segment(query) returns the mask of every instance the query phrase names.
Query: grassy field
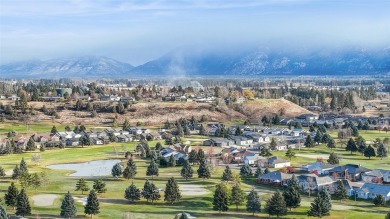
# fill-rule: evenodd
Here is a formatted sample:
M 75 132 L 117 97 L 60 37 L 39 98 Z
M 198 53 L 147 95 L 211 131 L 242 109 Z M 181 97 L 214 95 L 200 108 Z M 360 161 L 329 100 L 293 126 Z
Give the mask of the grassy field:
M 126 201 L 123 197 L 124 189 L 132 183 L 124 179 L 116 179 L 110 176 L 102 177 L 107 183 L 107 192 L 100 197 L 101 213 L 94 218 L 123 218 L 124 212 L 130 212 L 131 218 L 144 219 L 152 219 L 173 218 L 175 214 L 185 211 L 198 218 L 229 218 L 234 219 L 243 218 L 268 218 L 268 214 L 262 213 L 258 214 L 254 217 L 245 211 L 245 207 L 241 206 L 237 212 L 233 205 L 228 212 L 219 214 L 212 209 L 212 192 L 216 184 L 220 182 L 220 178 L 222 174 L 222 167 L 215 168 L 211 179 L 203 181 L 197 178 L 186 181 L 180 177 L 180 167 L 160 168 L 160 175 L 153 180 L 158 188 L 164 188 L 169 177 L 174 176 L 181 185 L 188 184 L 201 186 L 211 192 L 207 195 L 195 196 L 183 196 L 181 201 L 172 205 L 165 203 L 161 200 L 153 204 L 148 203 L 144 200 L 133 204 Z M 31 200 L 33 216 L 37 215 L 41 218 L 58 218 L 62 197 L 68 190 L 76 197 L 87 197 L 79 192 L 74 191 L 76 182 L 79 178 L 66 176 L 71 172 L 46 169 L 45 165 L 62 163 L 79 162 L 102 159 L 123 158 L 115 153 L 112 145 L 78 148 L 49 150 L 41 153 L 42 160 L 38 166 L 29 161 L 32 153 L 27 153 L 0 157 L 0 164 L 7 171 L 11 170 L 24 157 L 28 164 L 30 172 L 47 172 L 50 179 L 50 184 L 46 189 L 40 188 L 37 193 L 30 187 L 27 194 L 31 197 L 38 194 L 55 194 L 59 195 L 52 206 L 44 207 L 36 207 Z M 333 208 L 331 216 L 324 218 L 370 218 L 383 218 L 388 208 L 380 207 L 374 207 L 371 202 L 349 200 L 344 203 L 333 201 Z M 255 185 L 253 179 L 245 179 L 241 186 L 248 192 L 253 185 L 261 193 L 262 201 L 263 208 L 266 200 L 277 188 L 261 185 Z M 151 179 L 145 175 L 149 160 L 137 159 L 138 173 L 134 182 L 140 189 L 143 185 L 146 179 Z M 282 218 L 306 218 L 306 213 L 313 198 L 308 198 L 304 194 L 302 206 Z M 330 151 L 323 146 L 309 150 L 303 149 L 297 153 L 304 154 L 326 154 Z M 364 160 L 364 164 L 370 167 L 379 166 L 383 167 L 386 162 L 390 163 L 389 159 L 381 161 L 376 158 L 372 160 Z M 12 180 L 8 176 L 0 180 L 0 194 L 4 193 Z M 315 160 L 303 157 L 297 157 L 292 160 L 293 165 L 297 166 L 305 162 L 309 162 Z M 84 218 L 83 206 L 77 202 L 78 218 Z M 134 149 L 135 143 L 128 143 L 124 145 L 129 151 Z M 92 181 L 96 178 L 88 178 L 88 183 L 92 188 Z M 342 163 L 348 163 L 352 157 L 343 159 Z M 284 152 L 277 152 L 274 154 L 283 156 Z M 8 213 L 13 213 L 13 209 L 7 208 Z M 341 155 L 346 156 L 341 150 L 337 150 Z M 151 142 L 150 146 L 154 146 L 156 142 Z M 353 160 L 360 158 L 353 156 Z

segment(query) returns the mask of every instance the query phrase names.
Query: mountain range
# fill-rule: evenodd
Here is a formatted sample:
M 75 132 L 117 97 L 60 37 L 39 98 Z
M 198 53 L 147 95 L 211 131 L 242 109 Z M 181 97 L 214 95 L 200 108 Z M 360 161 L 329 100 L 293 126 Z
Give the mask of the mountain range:
M 130 64 L 118 61 L 110 58 L 90 56 L 55 59 L 44 61 L 36 60 L 0 65 L 0 77 L 13 78 L 33 77 L 38 78 L 63 78 L 67 77 L 90 78 L 102 77 L 109 78 L 148 77 L 180 77 L 203 76 L 253 77 L 257 76 L 316 75 L 370 75 L 390 72 L 390 47 L 377 50 L 367 50 L 358 48 L 328 51 L 320 50 L 315 51 L 301 50 L 290 51 L 261 48 L 237 51 L 222 50 L 193 50 L 182 48 L 174 50 L 157 59 L 135 67 Z

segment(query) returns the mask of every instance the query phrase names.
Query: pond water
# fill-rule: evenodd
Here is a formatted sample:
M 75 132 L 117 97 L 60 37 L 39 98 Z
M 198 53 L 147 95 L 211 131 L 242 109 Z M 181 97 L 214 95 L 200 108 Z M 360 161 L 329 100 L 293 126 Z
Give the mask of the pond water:
M 76 171 L 68 176 L 81 177 L 106 176 L 111 174 L 111 170 L 114 165 L 121 161 L 118 159 L 110 159 L 108 160 L 98 160 L 80 163 L 62 164 L 48 165 L 47 168 L 58 170 L 71 170 Z

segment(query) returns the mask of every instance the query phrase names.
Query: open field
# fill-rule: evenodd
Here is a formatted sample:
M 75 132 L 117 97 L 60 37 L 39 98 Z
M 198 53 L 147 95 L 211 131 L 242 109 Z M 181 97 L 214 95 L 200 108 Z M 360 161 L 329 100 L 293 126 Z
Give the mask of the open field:
M 233 205 L 228 212 L 219 214 L 212 209 L 212 198 L 214 186 L 219 182 L 224 167 L 217 167 L 214 171 L 211 179 L 205 181 L 196 178 L 186 181 L 180 177 L 180 167 L 160 168 L 160 175 L 153 180 L 157 187 L 163 189 L 169 177 L 174 176 L 182 187 L 195 190 L 202 188 L 209 193 L 195 196 L 185 192 L 181 201 L 172 205 L 165 203 L 161 200 L 153 204 L 148 203 L 144 200 L 131 204 L 123 198 L 124 189 L 132 182 L 122 179 L 116 179 L 110 176 L 102 177 L 107 183 L 107 192 L 100 196 L 101 212 L 96 218 L 122 218 L 125 212 L 137 219 L 146 218 L 173 218 L 175 214 L 185 211 L 198 218 L 229 218 L 233 219 L 244 218 L 269 218 L 265 213 L 261 213 L 254 217 L 247 213 L 244 206 L 240 206 L 238 212 Z M 33 216 L 38 214 L 42 218 L 56 218 L 59 214 L 59 209 L 63 195 L 70 190 L 74 197 L 80 199 L 84 198 L 88 195 L 74 191 L 76 182 L 80 178 L 66 176 L 71 172 L 64 170 L 51 170 L 44 167 L 51 164 L 88 161 L 102 159 L 114 159 L 123 158 L 114 153 L 113 145 L 49 150 L 41 153 L 42 160 L 38 166 L 30 161 L 31 153 L 25 153 L 0 157 L 0 162 L 6 171 L 10 170 L 24 157 L 28 163 L 30 172 L 40 172 L 44 171 L 49 175 L 50 183 L 47 188 L 39 188 L 37 193 L 31 188 L 27 189 L 30 199 L 37 195 L 59 195 L 59 199 L 55 197 L 53 205 L 39 207 L 31 200 Z M 350 200 L 344 203 L 333 201 L 334 209 L 331 216 L 324 218 L 362 218 L 362 213 L 367 218 L 382 218 L 388 208 L 380 207 L 374 207 L 371 201 L 356 201 Z M 335 149 L 343 156 L 342 163 L 358 162 L 372 169 L 379 166 L 385 168 L 390 162 L 389 158 L 382 160 L 376 158 L 369 160 L 358 155 L 348 156 L 348 153 L 340 149 Z M 244 179 L 242 186 L 246 192 L 254 185 L 261 195 L 263 208 L 267 197 L 278 188 L 263 185 L 255 185 L 254 179 Z M 151 180 L 145 174 L 149 160 L 137 159 L 138 173 L 134 182 L 138 188 L 142 188 L 146 178 Z M 304 195 L 302 206 L 282 218 L 305 218 L 309 205 L 313 198 L 309 198 Z M 319 154 L 328 155 L 330 150 L 322 146 L 311 149 L 302 149 L 299 154 Z M 292 158 L 292 165 L 297 166 L 303 163 L 314 161 L 315 159 L 303 157 Z M 0 193 L 4 193 L 12 180 L 8 176 L 0 181 Z M 79 218 L 84 218 L 82 203 L 77 201 L 77 206 Z M 128 150 L 134 150 L 135 143 L 125 143 Z M 88 183 L 92 188 L 92 181 L 96 178 L 88 178 Z M 283 157 L 284 152 L 273 153 Z M 13 213 L 13 209 L 7 208 L 8 213 Z M 154 146 L 156 142 L 151 142 L 150 146 Z

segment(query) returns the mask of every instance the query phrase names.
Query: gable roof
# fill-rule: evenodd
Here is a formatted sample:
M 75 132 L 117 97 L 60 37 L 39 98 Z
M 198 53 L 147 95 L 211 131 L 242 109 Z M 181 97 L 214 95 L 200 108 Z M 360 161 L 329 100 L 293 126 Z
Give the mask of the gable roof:
M 343 172 L 348 171 L 349 174 L 355 174 L 362 173 L 366 172 L 371 171 L 371 170 L 360 165 L 350 164 L 346 164 L 346 165 L 334 167 L 330 172 Z
M 292 178 L 292 175 L 283 173 L 279 171 L 275 171 L 264 174 L 258 177 L 259 179 L 266 180 L 271 180 L 276 182 L 280 182 L 284 180 L 288 180 Z
M 361 191 L 375 194 L 379 194 L 381 195 L 390 197 L 390 187 L 389 185 L 373 184 L 369 183 L 365 183 L 360 190 Z

